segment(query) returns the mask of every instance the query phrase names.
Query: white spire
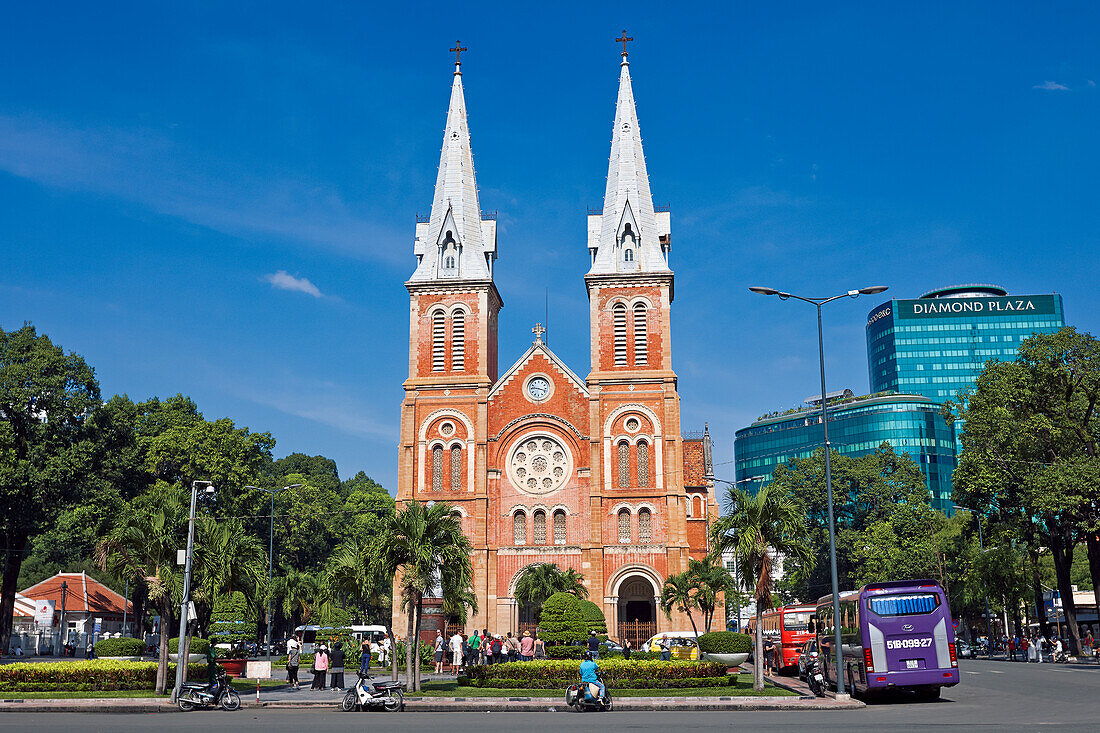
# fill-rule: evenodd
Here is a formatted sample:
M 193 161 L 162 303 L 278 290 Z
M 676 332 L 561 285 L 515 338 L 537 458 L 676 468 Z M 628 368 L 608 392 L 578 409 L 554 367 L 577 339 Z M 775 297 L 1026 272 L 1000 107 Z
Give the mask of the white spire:
M 669 272 L 666 256 L 669 233 L 670 218 L 667 212 L 655 213 L 643 151 L 626 53 L 622 57 L 620 79 L 603 210 L 601 214 L 589 215 L 589 248 L 594 258 L 589 274 Z
M 429 221 L 417 223 L 415 251 L 419 263 L 409 282 L 451 279 L 491 279 L 491 261 L 496 255 L 496 221 L 482 221 L 473 163 L 460 66 L 456 59 L 456 64 L 444 137 L 431 212 Z

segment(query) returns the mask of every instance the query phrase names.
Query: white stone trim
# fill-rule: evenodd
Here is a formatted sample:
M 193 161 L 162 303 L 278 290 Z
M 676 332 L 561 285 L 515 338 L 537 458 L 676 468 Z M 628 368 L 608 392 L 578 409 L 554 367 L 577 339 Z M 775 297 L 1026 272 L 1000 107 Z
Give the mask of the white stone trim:
M 471 492 L 475 490 L 475 463 L 476 443 L 473 424 L 466 414 L 456 409 L 450 408 L 441 408 L 428 414 L 421 423 L 418 436 L 416 483 L 416 496 L 426 491 L 425 485 L 426 459 L 428 446 L 427 439 L 428 428 L 437 420 L 443 417 L 449 417 L 459 420 L 466 429 L 466 438 L 463 446 L 467 477 L 464 490 Z
M 653 588 L 655 598 L 660 596 L 664 581 L 659 572 L 650 565 L 641 563 L 634 563 L 620 567 L 608 578 L 605 595 L 614 596 L 620 596 L 619 592 L 622 585 L 629 577 L 640 576 L 649 580 Z M 607 547 L 608 550 L 621 550 L 626 548 L 614 547 Z

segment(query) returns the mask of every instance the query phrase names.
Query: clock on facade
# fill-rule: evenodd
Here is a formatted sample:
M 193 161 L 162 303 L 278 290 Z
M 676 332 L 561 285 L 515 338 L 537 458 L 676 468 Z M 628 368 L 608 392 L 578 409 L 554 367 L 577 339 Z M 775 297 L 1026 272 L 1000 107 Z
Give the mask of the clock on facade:
M 550 384 L 549 380 L 543 377 L 533 377 L 527 384 L 527 391 L 532 400 L 540 401 L 546 398 L 550 392 Z

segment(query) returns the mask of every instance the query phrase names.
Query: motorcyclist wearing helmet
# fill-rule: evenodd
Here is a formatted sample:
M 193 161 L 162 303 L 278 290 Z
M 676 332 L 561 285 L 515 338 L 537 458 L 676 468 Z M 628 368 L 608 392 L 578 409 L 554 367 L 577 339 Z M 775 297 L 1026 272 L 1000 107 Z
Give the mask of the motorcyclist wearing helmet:
M 586 652 L 584 658 L 580 665 L 580 673 L 585 695 L 589 696 L 589 684 L 594 684 L 598 686 L 599 690 L 599 694 L 597 699 L 603 699 L 606 689 L 605 685 L 599 678 L 599 666 L 593 659 L 593 654 L 590 652 Z

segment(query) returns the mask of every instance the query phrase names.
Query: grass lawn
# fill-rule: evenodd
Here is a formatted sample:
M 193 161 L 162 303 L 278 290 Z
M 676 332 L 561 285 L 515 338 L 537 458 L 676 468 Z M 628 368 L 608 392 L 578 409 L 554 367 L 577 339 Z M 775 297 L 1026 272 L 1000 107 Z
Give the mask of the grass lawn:
M 104 698 L 155 698 L 160 697 L 167 700 L 168 695 L 158 696 L 151 690 L 111 691 L 45 691 L 23 692 L 0 692 L 0 700 L 31 699 L 81 699 Z
M 427 697 L 564 697 L 564 689 L 496 689 L 459 686 L 454 682 L 424 682 L 422 693 L 407 693 L 408 698 L 420 695 Z M 712 697 L 757 696 L 752 687 L 752 676 L 747 674 L 739 675 L 738 686 L 668 689 L 623 689 L 609 688 L 614 697 Z M 766 684 L 762 696 L 791 696 L 795 694 L 785 689 Z

